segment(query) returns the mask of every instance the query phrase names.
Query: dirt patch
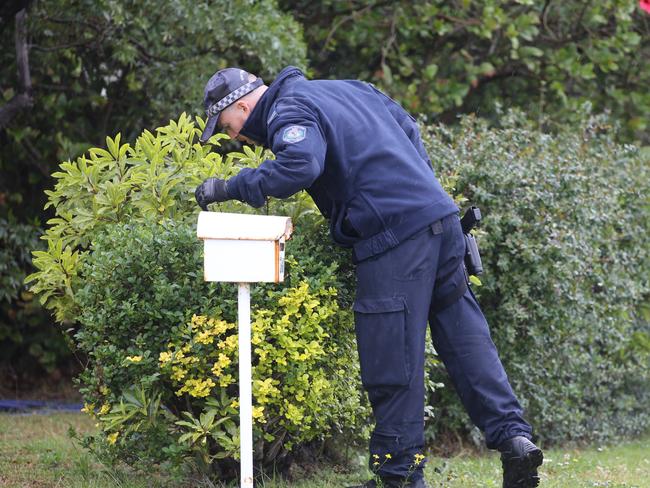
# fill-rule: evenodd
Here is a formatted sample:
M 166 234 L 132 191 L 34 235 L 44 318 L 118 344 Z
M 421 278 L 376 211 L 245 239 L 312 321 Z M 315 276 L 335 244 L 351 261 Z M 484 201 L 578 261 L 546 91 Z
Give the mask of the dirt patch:
M 38 374 L 25 374 L 15 370 L 12 366 L 7 364 L 0 366 L 0 399 L 21 400 L 36 400 L 61 401 L 69 403 L 78 403 L 83 400 L 73 382 L 73 378 L 79 373 L 79 368 L 73 365 Z
M 444 430 L 437 435 L 436 441 L 427 446 L 429 453 L 437 457 L 449 458 L 463 455 L 474 456 L 484 454 L 487 450 L 486 446 L 468 440 L 467 436 L 456 431 Z

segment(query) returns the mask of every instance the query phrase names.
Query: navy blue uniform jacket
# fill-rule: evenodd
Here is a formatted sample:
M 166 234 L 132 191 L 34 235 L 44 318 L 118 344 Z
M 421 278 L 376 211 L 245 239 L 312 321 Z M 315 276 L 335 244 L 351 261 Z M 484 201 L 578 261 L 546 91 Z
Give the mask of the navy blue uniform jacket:
M 285 198 L 305 188 L 323 215 L 329 220 L 332 237 L 337 244 L 354 247 L 356 259 L 360 261 L 394 247 L 431 223 L 458 210 L 452 199 L 447 195 L 436 178 L 420 138 L 416 121 L 395 102 L 368 83 L 348 80 L 307 80 L 299 69 L 287 66 L 277 77 L 255 106 L 240 133 L 249 138 L 272 149 L 277 159 L 264 161 L 258 168 L 244 168 L 226 183 L 229 196 L 257 207 L 262 206 L 267 196 Z

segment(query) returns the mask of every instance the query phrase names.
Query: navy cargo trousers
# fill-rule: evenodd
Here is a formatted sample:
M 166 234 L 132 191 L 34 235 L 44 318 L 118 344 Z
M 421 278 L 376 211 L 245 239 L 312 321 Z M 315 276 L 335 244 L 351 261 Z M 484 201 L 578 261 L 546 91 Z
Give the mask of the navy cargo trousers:
M 421 478 L 424 462 L 414 464 L 415 454 L 422 454 L 424 446 L 424 400 L 425 331 L 429 322 L 434 346 L 445 366 L 456 390 L 473 423 L 484 432 L 488 448 L 496 448 L 503 440 L 520 435 L 531 438 L 531 426 L 522 418 L 522 409 L 513 392 L 490 335 L 487 322 L 469 288 L 456 302 L 439 311 L 436 310 L 436 300 L 454 291 L 464 277 L 463 262 L 465 243 L 458 215 L 453 214 L 429 226 L 390 251 L 357 263 L 357 292 L 354 306 L 356 335 L 361 368 L 362 382 L 371 403 L 376 424 L 370 440 L 370 467 L 383 477 L 405 477 L 410 474 L 410 479 Z

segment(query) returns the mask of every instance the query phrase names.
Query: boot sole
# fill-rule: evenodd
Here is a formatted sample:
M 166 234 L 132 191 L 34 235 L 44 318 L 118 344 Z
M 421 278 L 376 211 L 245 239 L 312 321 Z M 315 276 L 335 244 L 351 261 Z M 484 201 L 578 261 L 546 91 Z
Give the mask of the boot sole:
M 534 488 L 538 486 L 540 480 L 536 469 L 543 464 L 543 453 L 539 448 L 527 454 L 523 457 L 509 459 L 504 464 L 504 468 L 507 463 L 508 468 L 503 470 L 508 473 L 504 478 L 503 488 Z

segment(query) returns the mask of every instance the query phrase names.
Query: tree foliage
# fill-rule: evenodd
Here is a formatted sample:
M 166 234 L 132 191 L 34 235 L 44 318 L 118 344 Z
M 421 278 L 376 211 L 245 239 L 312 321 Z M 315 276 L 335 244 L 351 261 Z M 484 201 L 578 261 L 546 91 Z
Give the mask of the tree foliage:
M 29 65 L 33 106 L 17 114 L 0 134 L 0 169 L 3 175 L 0 192 L 12 194 L 18 189 L 20 204 L 11 207 L 17 215 L 29 214 L 42 205 L 42 194 L 36 190 L 46 186 L 51 164 L 78 155 L 92 145 L 103 144 L 105 135 L 120 132 L 132 139 L 145 127 L 156 127 L 183 112 L 202 113 L 203 88 L 208 77 L 218 69 L 231 65 L 240 65 L 270 78 L 288 63 L 304 65 L 305 56 L 300 27 L 291 17 L 278 11 L 274 1 L 152 1 L 125 2 L 117 0 L 54 0 L 35 3 L 26 13 L 26 27 L 29 40 Z M 20 91 L 13 25 L 9 23 L 0 34 L 3 48 L 0 52 L 0 107 Z
M 0 190 L 0 217 L 31 226 L 35 238 L 42 223 L 52 216 L 51 210 L 42 211 L 46 196 L 42 192 L 52 184 L 50 175 L 57 162 L 76 157 L 92 146 L 105 146 L 105 135 L 120 132 L 132 140 L 145 128 L 157 127 L 183 112 L 202 113 L 203 86 L 212 72 L 229 65 L 241 65 L 269 79 L 288 63 L 305 65 L 305 53 L 300 27 L 290 16 L 279 11 L 274 0 L 204 1 L 175 0 L 126 2 L 117 0 L 53 0 L 32 2 L 11 0 L 0 6 Z M 17 328 L 13 334 L 4 334 L 0 348 L 28 358 L 30 348 L 35 351 L 40 347 L 18 339 L 32 321 L 44 330 L 34 330 L 23 337 L 51 337 L 51 324 L 48 318 L 37 310 L 27 320 L 20 295 L 4 284 L 0 294 L 10 293 L 14 298 L 5 306 L 9 313 L 21 317 L 21 322 L 2 321 Z M 6 231 L 12 240 L 21 240 L 21 227 L 8 226 Z M 23 276 L 33 271 L 28 259 L 20 261 L 22 268 L 16 276 Z
M 588 99 L 598 111 L 609 110 L 626 123 L 627 137 L 643 136 L 647 127 L 647 114 L 650 109 L 650 68 L 646 61 L 650 56 L 650 17 L 631 0 L 573 1 L 496 0 L 370 1 L 329 0 L 315 4 L 305 0 L 281 0 L 282 7 L 292 12 L 304 26 L 311 64 L 316 75 L 329 78 L 359 78 L 374 82 L 402 102 L 409 110 L 451 121 L 458 112 L 474 112 L 480 115 L 494 114 L 494 101 L 507 106 L 518 106 L 537 114 L 565 118 Z
M 33 294 L 24 289 L 24 279 L 31 263 L 31 251 L 43 247 L 38 241 L 39 228 L 32 224 L 21 224 L 13 220 L 0 219 L 0 356 L 14 368 L 12 373 L 20 382 L 38 369 L 35 365 L 51 370 L 60 365 L 60 360 L 68 355 L 68 345 L 60 331 L 49 325 L 47 315 L 35 299 Z

